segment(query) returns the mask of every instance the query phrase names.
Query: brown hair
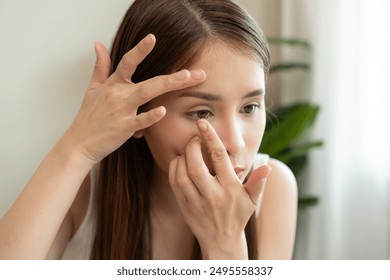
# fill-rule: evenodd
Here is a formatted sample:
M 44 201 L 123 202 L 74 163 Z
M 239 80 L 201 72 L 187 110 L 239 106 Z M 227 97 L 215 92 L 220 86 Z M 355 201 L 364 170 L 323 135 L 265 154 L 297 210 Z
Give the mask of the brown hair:
M 140 40 L 150 33 L 154 34 L 157 39 L 157 45 L 144 61 L 140 64 L 132 77 L 132 81 L 136 83 L 158 75 L 167 74 L 189 66 L 194 63 L 196 59 L 209 42 L 217 40 L 245 55 L 251 56 L 260 62 L 267 76 L 270 62 L 269 54 L 264 37 L 254 21 L 244 10 L 232 1 L 228 0 L 135 0 L 126 13 L 114 40 L 111 53 L 112 64 L 110 72 L 114 72 L 124 54 L 134 47 Z M 97 221 L 96 234 L 91 255 L 91 259 L 150 259 L 152 250 L 151 237 L 149 221 L 149 191 L 148 187 L 153 166 L 153 158 L 144 138 L 138 139 L 132 137 L 118 149 L 100 162 L 97 195 Z M 246 228 L 249 256 L 252 260 L 257 257 L 256 236 L 252 217 Z M 196 245 L 193 254 L 193 258 L 201 258 L 200 245 Z

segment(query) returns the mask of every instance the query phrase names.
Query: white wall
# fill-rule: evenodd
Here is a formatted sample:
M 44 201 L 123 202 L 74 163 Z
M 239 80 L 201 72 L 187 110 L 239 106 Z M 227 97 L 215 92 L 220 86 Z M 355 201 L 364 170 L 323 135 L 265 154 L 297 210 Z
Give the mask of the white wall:
M 25 0 L 1 0 L 0 5 L 0 195 L 0 217 L 8 209 L 50 148 L 63 133 L 77 112 L 89 80 L 95 57 L 93 47 L 94 41 L 98 40 L 109 46 L 122 17 L 132 0 L 69 0 L 65 1 L 37 0 L 33 1 Z

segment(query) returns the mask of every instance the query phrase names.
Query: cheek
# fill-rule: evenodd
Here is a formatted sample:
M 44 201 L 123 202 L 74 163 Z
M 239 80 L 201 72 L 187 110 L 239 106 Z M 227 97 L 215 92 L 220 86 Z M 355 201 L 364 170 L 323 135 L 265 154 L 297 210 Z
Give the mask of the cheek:
M 261 118 L 260 118 L 256 121 L 254 123 L 248 124 L 248 125 L 245 130 L 245 138 L 246 146 L 251 150 L 258 150 L 262 140 L 264 134 L 265 128 L 265 115 L 262 114 Z
M 253 136 L 256 140 L 258 142 L 256 142 L 259 147 L 262 141 L 262 139 L 264 135 L 265 127 L 265 123 L 260 125 L 259 126 L 254 132 L 255 135 Z
M 152 155 L 157 165 L 163 170 L 167 172 L 169 167 L 169 163 L 177 156 L 183 154 L 185 147 L 192 137 L 198 134 L 197 129 L 195 124 L 192 125 L 182 118 L 171 115 L 168 115 L 159 122 L 145 130 L 145 137 Z

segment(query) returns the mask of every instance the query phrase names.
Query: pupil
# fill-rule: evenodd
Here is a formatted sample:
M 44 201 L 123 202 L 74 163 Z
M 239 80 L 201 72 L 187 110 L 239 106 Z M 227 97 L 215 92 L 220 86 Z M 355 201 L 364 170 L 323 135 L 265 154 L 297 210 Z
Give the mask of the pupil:
M 245 109 L 245 113 L 251 113 L 253 110 L 253 106 L 251 105 L 252 106 L 247 106 Z
M 209 112 L 205 110 L 200 111 L 198 113 L 198 117 L 201 118 L 205 118 L 209 117 Z

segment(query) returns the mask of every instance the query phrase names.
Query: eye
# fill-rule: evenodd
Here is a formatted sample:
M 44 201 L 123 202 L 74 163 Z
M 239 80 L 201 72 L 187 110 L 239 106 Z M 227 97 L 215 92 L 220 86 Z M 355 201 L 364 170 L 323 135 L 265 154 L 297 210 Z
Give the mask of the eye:
M 196 111 L 187 113 L 187 115 L 196 120 L 201 119 L 208 119 L 212 117 L 213 115 L 211 111 L 207 110 L 200 110 Z
M 251 115 L 255 113 L 260 107 L 260 104 L 256 103 L 252 103 L 254 104 L 250 104 L 243 107 L 240 111 L 240 113 L 248 114 Z

